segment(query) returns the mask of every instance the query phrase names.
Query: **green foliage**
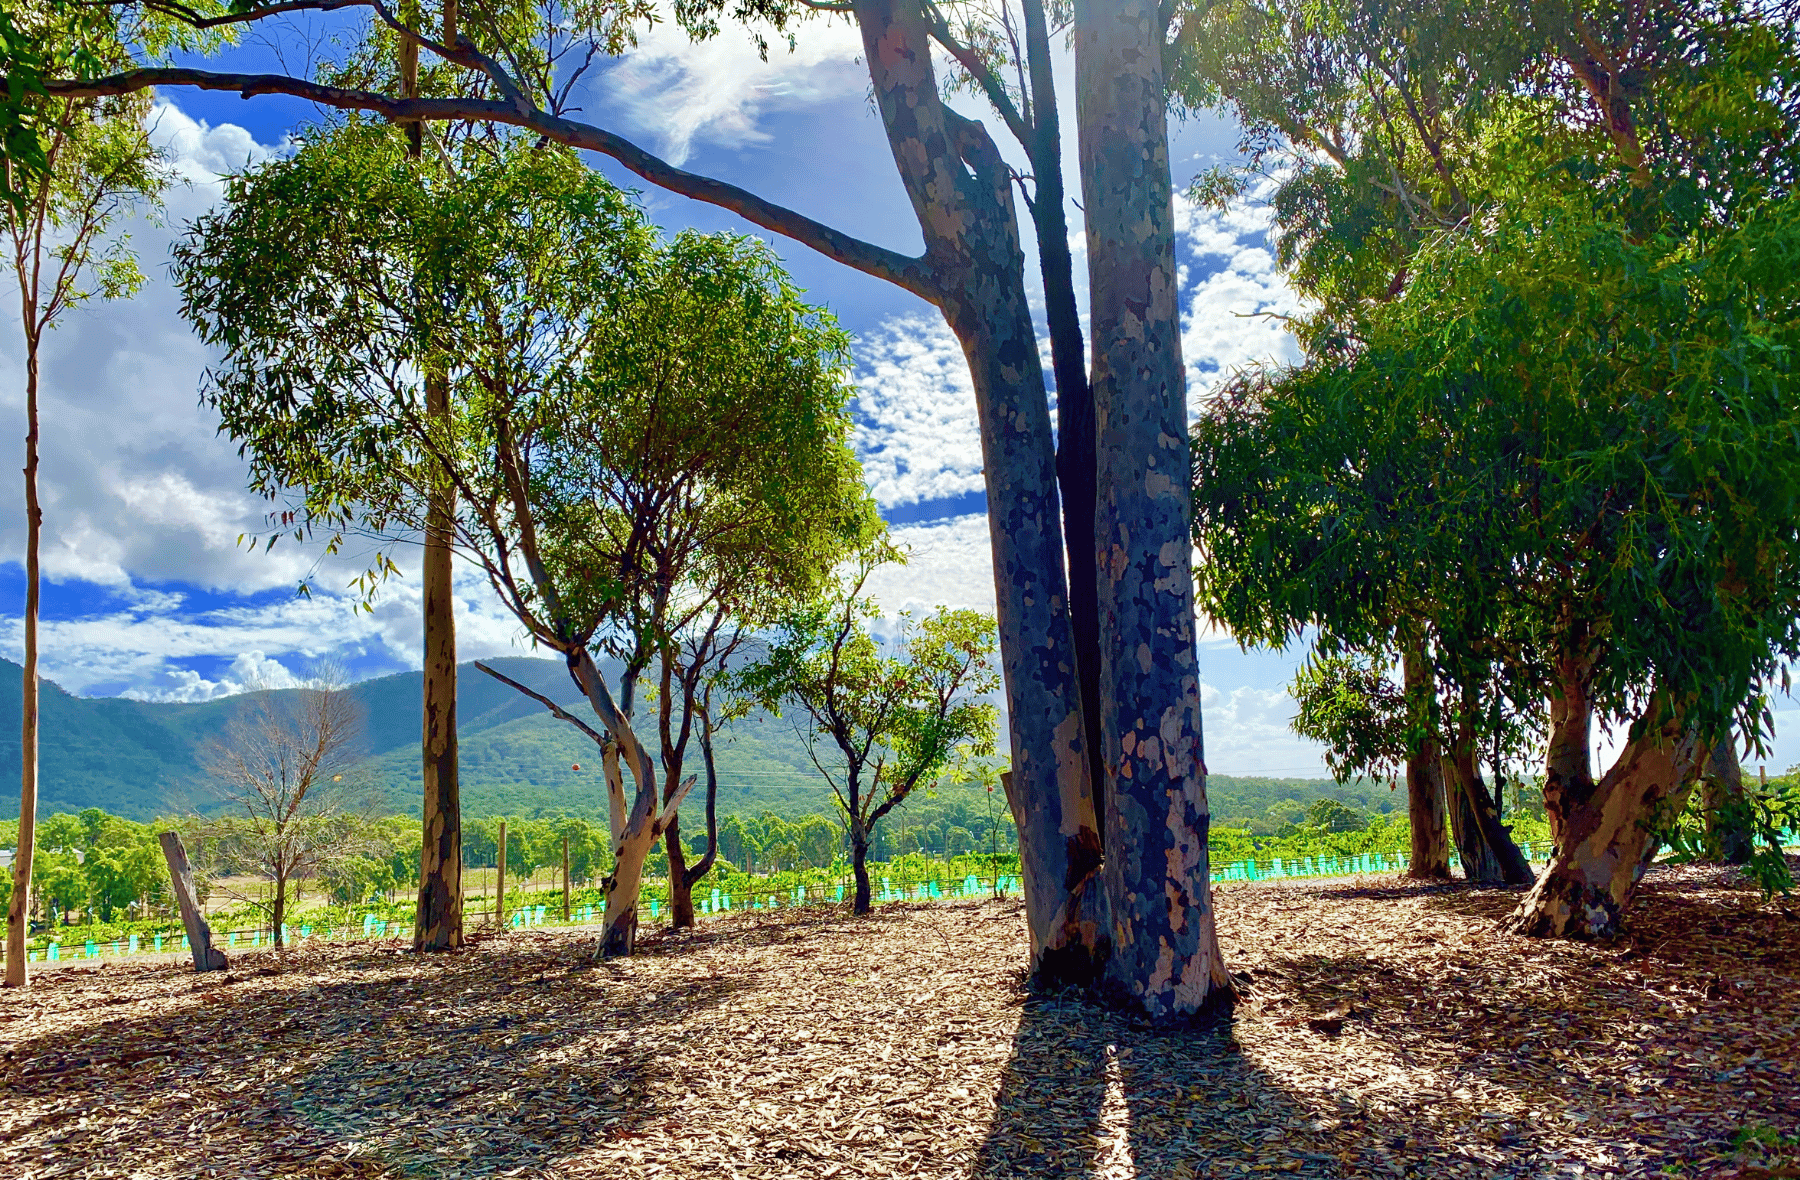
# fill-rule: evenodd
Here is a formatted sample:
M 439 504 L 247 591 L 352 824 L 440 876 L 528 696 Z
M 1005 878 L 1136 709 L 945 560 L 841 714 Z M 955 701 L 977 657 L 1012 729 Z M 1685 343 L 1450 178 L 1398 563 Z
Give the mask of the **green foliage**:
M 1778 894 L 1791 894 L 1795 883 L 1787 861 L 1786 846 L 1800 837 L 1800 775 L 1790 774 L 1763 784 L 1745 782 L 1741 793 L 1728 793 L 1716 817 L 1708 817 L 1702 802 L 1703 791 L 1693 793 L 1680 813 L 1658 824 L 1659 834 L 1670 849 L 1666 858 L 1675 864 L 1719 858 L 1711 836 L 1720 824 L 1737 825 L 1752 833 L 1753 849 L 1749 861 L 1742 866 L 1743 874 L 1760 888 L 1766 900 Z
M 1391 777 L 1404 762 L 1410 749 L 1406 695 L 1388 679 L 1381 664 L 1360 655 L 1316 656 L 1300 668 L 1289 691 L 1299 708 L 1292 725 L 1297 734 L 1325 744 L 1327 764 L 1339 781 L 1363 775 Z
M 892 641 L 885 646 L 868 628 L 878 609 L 861 591 L 870 569 L 896 555 L 884 546 L 864 559 L 857 577 L 832 600 L 815 603 L 782 616 L 762 658 L 731 673 L 734 688 L 777 715 L 785 706 L 805 717 L 813 761 L 832 788 L 859 859 L 874 826 L 922 785 L 929 787 L 939 775 L 994 752 L 996 716 L 995 706 L 981 699 L 996 690 L 1000 679 L 989 661 L 997 642 L 992 618 L 973 611 L 942 608 L 921 621 L 904 612 L 896 619 Z
M 640 623 L 627 609 L 695 585 L 747 605 L 810 594 L 846 543 L 867 533 L 874 519 L 849 442 L 846 338 L 825 314 L 805 304 L 757 239 L 686 233 L 661 243 L 625 197 L 568 151 L 510 142 L 428 169 L 409 159 L 394 130 L 354 123 L 310 139 L 296 154 L 233 181 L 224 210 L 201 220 L 175 254 L 186 316 L 228 356 L 210 375 L 206 397 L 250 461 L 252 487 L 273 498 L 301 488 L 303 501 L 282 518 L 298 537 L 313 529 L 421 527 L 429 490 L 447 478 L 459 491 L 458 539 L 538 637 L 555 645 L 587 643 L 608 622 Z M 447 423 L 422 415 L 424 374 L 446 372 L 453 406 Z M 674 572 L 658 562 L 671 546 L 685 555 Z

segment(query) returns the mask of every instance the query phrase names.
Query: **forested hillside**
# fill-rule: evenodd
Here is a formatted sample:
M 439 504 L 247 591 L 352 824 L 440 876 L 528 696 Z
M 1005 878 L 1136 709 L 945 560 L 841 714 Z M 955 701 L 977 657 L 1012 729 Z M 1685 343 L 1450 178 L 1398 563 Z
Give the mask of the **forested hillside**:
M 91 806 L 140 821 L 177 811 L 207 808 L 212 801 L 201 766 L 201 750 L 241 702 L 230 698 L 201 703 L 163 703 L 114 698 L 80 698 L 44 682 L 41 812 L 77 812 Z M 465 806 L 472 815 L 605 814 L 593 742 L 514 690 L 463 664 L 460 679 L 461 766 Z M 721 813 L 749 816 L 770 812 L 789 819 L 830 810 L 829 794 L 789 721 L 758 714 L 732 727 L 720 745 Z M 367 766 L 387 809 L 402 814 L 419 813 L 420 674 L 411 672 L 362 681 L 350 688 L 364 710 Z M 1215 823 L 1244 828 L 1300 811 L 1315 798 L 1333 796 L 1362 811 L 1387 812 L 1396 798 L 1384 783 L 1337 784 L 1324 780 L 1243 778 L 1215 775 L 1208 780 Z M 492 661 L 498 669 L 567 706 L 585 708 L 559 662 L 530 657 Z M 0 712 L 19 708 L 19 667 L 0 660 Z M 19 765 L 18 734 L 0 730 L 0 775 L 15 782 Z M 17 815 L 17 796 L 0 794 L 0 819 Z M 931 802 L 920 797 L 912 809 L 931 812 Z

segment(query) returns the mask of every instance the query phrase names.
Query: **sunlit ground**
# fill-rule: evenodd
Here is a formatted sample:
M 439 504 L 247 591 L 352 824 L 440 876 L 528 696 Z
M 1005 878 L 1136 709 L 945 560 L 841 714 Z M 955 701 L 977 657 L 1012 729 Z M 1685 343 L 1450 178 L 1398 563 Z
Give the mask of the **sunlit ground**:
M 1018 986 L 1026 947 L 1017 902 L 891 906 L 862 921 L 840 911 L 796 911 L 709 921 L 698 934 L 646 938 L 636 960 L 591 965 L 591 938 L 570 930 L 501 935 L 458 955 L 423 958 L 362 943 L 242 955 L 226 975 L 196 976 L 179 963 L 66 966 L 0 998 L 5 1101 L 0 1103 L 0 1175 L 140 1176 L 1195 1177 L 1285 1172 L 1308 1176 L 1786 1176 L 1800 1165 L 1800 919 L 1707 869 L 1653 874 L 1627 938 L 1612 946 L 1526 942 L 1493 932 L 1518 895 L 1369 878 L 1361 886 L 1230 885 L 1217 894 L 1225 952 L 1246 993 L 1231 1024 L 1210 1031 L 1161 1034 L 1073 1001 L 1027 997 Z

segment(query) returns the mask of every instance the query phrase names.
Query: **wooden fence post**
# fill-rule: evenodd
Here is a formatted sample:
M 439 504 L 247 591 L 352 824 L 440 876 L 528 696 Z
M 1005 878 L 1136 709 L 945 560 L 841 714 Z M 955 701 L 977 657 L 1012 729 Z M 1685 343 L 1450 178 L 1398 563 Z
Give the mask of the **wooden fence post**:
M 506 874 L 507 844 L 507 829 L 505 820 L 499 822 L 497 869 L 497 883 L 495 905 L 495 929 L 504 929 L 505 909 L 504 901 Z
M 571 918 L 570 873 L 570 848 L 569 837 L 565 834 L 563 838 L 562 857 L 563 903 L 564 920 L 566 924 Z
M 213 945 L 210 927 L 200 907 L 195 890 L 192 872 L 183 843 L 175 831 L 159 833 L 159 841 L 171 874 L 172 886 L 189 940 L 196 972 L 227 969 L 229 965 L 226 955 Z

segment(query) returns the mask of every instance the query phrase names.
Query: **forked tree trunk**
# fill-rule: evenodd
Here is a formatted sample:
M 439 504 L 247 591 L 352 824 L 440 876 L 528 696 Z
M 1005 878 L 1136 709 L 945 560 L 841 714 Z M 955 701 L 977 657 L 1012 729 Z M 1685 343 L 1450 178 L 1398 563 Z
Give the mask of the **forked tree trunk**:
M 28 940 L 38 782 L 39 690 L 37 629 L 40 591 L 39 552 L 42 516 L 37 487 L 39 422 L 38 417 L 38 337 L 33 328 L 35 309 L 28 301 L 25 309 L 27 334 L 27 418 L 25 482 L 27 536 L 26 551 L 26 596 L 23 630 L 20 811 L 7 923 L 5 985 L 18 988 L 28 984 L 26 949 Z
M 693 780 L 689 777 L 659 809 L 656 776 L 649 754 L 612 698 L 590 654 L 584 648 L 567 654 L 569 670 L 612 740 L 601 758 L 607 781 L 614 867 L 603 883 L 604 913 L 599 952 L 605 957 L 628 956 L 634 950 L 644 866 L 650 851 L 672 820 Z M 621 760 L 630 767 L 636 792 L 628 804 L 625 794 Z
M 1707 853 L 1721 863 L 1739 865 L 1748 863 L 1754 853 L 1754 837 L 1751 812 L 1733 738 L 1728 734 L 1712 746 L 1706 762 L 1701 788 L 1706 827 Z
M 1411 853 L 1409 875 L 1422 880 L 1446 880 L 1450 879 L 1449 842 L 1446 827 L 1446 792 L 1438 745 L 1428 718 L 1415 718 L 1415 726 L 1426 735 L 1409 753 L 1406 766 Z M 1421 643 L 1408 643 L 1403 654 L 1403 678 L 1409 703 L 1416 709 L 1426 709 L 1435 686 Z
M 1012 771 L 1011 803 L 1018 823 L 1033 977 L 1048 983 L 1092 983 L 1105 956 L 1105 928 L 1096 918 L 1100 840 L 1086 755 L 1068 603 L 1053 443 L 1037 342 L 1024 285 L 1024 263 L 1008 168 L 986 131 L 943 107 L 933 71 L 928 28 L 914 0 L 857 0 L 855 7 L 873 88 L 896 162 L 919 221 L 938 286 L 938 304 L 969 362 L 980 427 L 997 598 L 998 639 L 1007 695 Z
M 1551 702 L 1551 732 L 1545 784 L 1546 809 L 1557 848 L 1554 857 L 1509 923 L 1513 930 L 1531 936 L 1606 938 L 1620 933 L 1628 903 L 1647 865 L 1646 850 L 1652 839 L 1654 822 L 1682 805 L 1703 752 L 1692 730 L 1677 717 L 1656 717 L 1662 702 L 1654 696 L 1647 708 L 1644 732 L 1626 745 L 1615 763 L 1597 783 L 1591 777 L 1588 746 L 1592 707 L 1584 681 L 1567 673 L 1578 665 L 1565 659 L 1560 670 L 1561 694 Z
M 1088 242 L 1097 462 L 1096 560 L 1101 636 L 1102 723 L 1108 769 L 1105 877 L 1113 936 L 1106 983 L 1114 998 L 1160 1022 L 1191 1021 L 1230 1004 L 1234 994 L 1218 946 L 1210 890 L 1208 826 L 1190 551 L 1190 474 L 1162 58 L 1165 23 L 1155 0 L 1077 0 L 1074 11 L 1079 141 Z
M 413 947 L 415 951 L 453 950 L 461 946 L 463 933 L 462 844 L 456 704 L 457 676 L 451 545 L 455 499 L 454 488 L 446 485 L 434 489 L 428 515 L 422 577 L 424 641 L 422 744 L 423 826 L 420 878 Z M 435 420 L 448 421 L 448 378 L 435 372 L 426 379 L 427 411 Z

